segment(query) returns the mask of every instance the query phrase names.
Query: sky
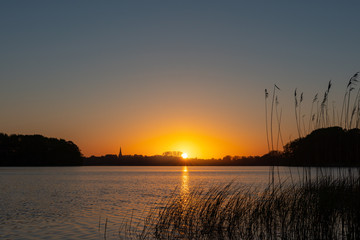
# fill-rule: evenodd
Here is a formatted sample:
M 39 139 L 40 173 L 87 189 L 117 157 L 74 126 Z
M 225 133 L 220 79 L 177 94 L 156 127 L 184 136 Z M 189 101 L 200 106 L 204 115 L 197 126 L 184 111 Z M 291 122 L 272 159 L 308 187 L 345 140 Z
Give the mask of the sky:
M 294 89 L 304 93 L 303 110 L 305 123 L 308 119 L 312 99 L 316 93 L 323 94 L 330 79 L 333 84 L 330 100 L 339 110 L 348 79 L 360 69 L 359 1 L 157 1 L 11 1 L 0 1 L 0 132 L 8 134 L 39 134 L 73 141 L 85 156 L 112 154 L 117 154 L 121 146 L 123 154 L 155 155 L 168 151 L 185 151 L 190 157 L 207 158 L 218 158 L 228 155 L 262 155 L 268 151 L 266 132 L 264 88 L 271 93 L 274 83 L 281 89 L 278 93 L 282 136 L 285 142 L 297 137 L 294 110 Z M 268 101 L 268 113 L 272 107 Z

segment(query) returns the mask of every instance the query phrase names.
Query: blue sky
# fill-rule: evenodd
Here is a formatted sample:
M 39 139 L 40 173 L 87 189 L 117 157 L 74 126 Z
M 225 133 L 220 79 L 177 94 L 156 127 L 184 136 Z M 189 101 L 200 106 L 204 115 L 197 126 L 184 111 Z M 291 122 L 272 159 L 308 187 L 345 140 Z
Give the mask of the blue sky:
M 120 144 L 126 153 L 154 154 L 169 150 L 187 151 L 198 157 L 262 154 L 266 152 L 266 143 L 264 119 L 264 88 L 271 88 L 275 82 L 280 88 L 279 97 L 283 113 L 282 129 L 285 140 L 296 136 L 293 109 L 293 92 L 296 87 L 304 93 L 304 114 L 308 109 L 314 94 L 319 92 L 321 96 L 331 78 L 334 87 L 329 98 L 340 106 L 348 78 L 359 70 L 360 36 L 358 25 L 360 21 L 359 1 L 118 1 L 1 1 L 0 6 L 0 83 L 0 132 L 31 134 L 35 133 L 72 140 L 77 143 L 85 155 L 96 155 L 117 152 Z

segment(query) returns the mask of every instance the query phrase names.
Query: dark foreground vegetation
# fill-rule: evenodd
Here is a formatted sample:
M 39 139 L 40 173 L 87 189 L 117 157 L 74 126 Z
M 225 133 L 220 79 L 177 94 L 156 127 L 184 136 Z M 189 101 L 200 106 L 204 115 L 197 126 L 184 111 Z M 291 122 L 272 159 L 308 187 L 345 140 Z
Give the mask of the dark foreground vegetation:
M 208 190 L 198 188 L 186 193 L 179 192 L 174 194 L 157 208 L 146 218 L 142 232 L 134 232 L 129 225 L 123 226 L 122 231 L 126 239 L 257 239 L 344 239 L 360 239 L 360 180 L 358 176 L 349 175 L 345 177 L 324 177 L 315 179 L 298 184 L 270 184 L 264 191 L 259 191 L 253 188 L 244 187 L 231 183 L 225 186 L 212 187 Z
M 64 139 L 49 138 L 39 135 L 12 135 L 0 134 L 0 166 L 75 166 L 82 165 L 83 160 L 79 149 L 73 142 L 62 140 Z

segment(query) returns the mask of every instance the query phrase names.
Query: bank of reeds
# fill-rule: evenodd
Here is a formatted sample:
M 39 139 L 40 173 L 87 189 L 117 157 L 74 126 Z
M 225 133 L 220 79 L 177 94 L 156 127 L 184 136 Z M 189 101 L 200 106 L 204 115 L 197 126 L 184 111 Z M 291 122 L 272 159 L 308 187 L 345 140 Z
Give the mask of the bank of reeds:
M 302 91 L 299 95 L 296 88 L 294 92 L 294 105 L 295 121 L 298 137 L 301 138 L 309 134 L 314 130 L 321 128 L 326 128 L 334 126 L 338 126 L 347 130 L 360 127 L 360 86 L 358 85 L 359 79 L 359 72 L 357 72 L 353 75 L 352 75 L 347 83 L 341 109 L 341 113 L 336 110 L 335 105 L 335 101 L 332 102 L 332 106 L 329 106 L 329 101 L 330 91 L 332 87 L 332 82 L 330 79 L 321 101 L 318 97 L 320 94 L 316 93 L 311 103 L 309 115 L 303 114 L 303 108 L 304 94 Z M 279 104 L 277 92 L 281 90 L 275 83 L 271 93 L 265 88 L 265 120 L 266 138 L 269 152 L 272 151 L 281 151 L 278 146 L 279 137 L 281 134 L 281 116 L 279 117 L 277 110 Z M 276 103 L 276 107 L 275 112 L 277 121 L 277 125 L 275 129 L 273 129 L 273 125 L 274 103 Z M 277 130 L 278 137 L 275 149 L 273 132 Z M 270 112 L 268 110 L 268 99 L 271 94 L 272 99 Z M 308 120 L 308 127 L 305 126 L 305 120 Z M 351 93 L 357 91 L 356 95 Z M 270 124 L 268 121 L 270 118 Z
M 261 191 L 253 188 L 240 186 L 234 183 L 223 186 L 216 186 L 207 190 L 196 188 L 184 194 L 180 193 L 175 194 L 161 207 L 151 213 L 146 220 L 143 232 L 133 236 L 138 239 L 360 239 L 360 181 L 359 177 L 350 176 L 339 178 L 325 177 L 298 185 L 286 184 L 269 185 L 266 189 Z

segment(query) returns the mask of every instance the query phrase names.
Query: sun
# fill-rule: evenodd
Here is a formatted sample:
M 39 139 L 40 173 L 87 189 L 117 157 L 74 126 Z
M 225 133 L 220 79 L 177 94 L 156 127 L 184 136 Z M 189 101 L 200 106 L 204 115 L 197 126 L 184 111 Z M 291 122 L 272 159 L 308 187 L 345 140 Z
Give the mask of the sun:
M 188 158 L 188 154 L 186 153 L 182 153 L 182 155 L 181 155 L 183 159 L 187 159 Z

